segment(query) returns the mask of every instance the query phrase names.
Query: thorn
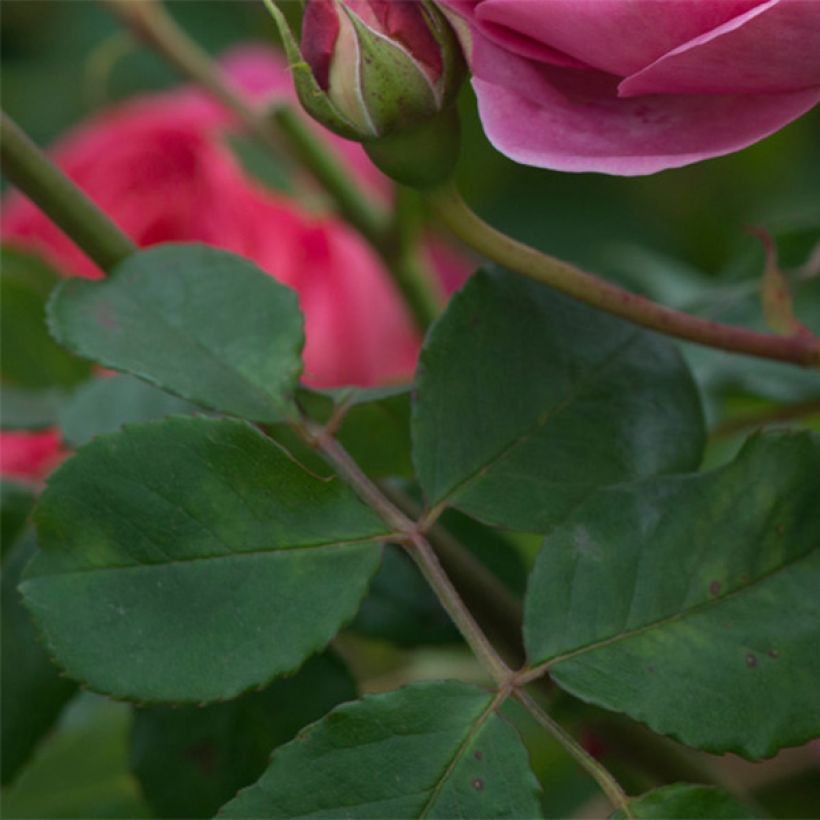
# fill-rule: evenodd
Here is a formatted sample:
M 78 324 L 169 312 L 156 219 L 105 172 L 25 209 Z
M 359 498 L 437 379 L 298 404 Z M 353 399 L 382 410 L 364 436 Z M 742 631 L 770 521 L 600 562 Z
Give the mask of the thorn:
M 749 233 L 760 240 L 766 256 L 765 268 L 761 282 L 761 297 L 764 316 L 767 324 L 773 332 L 786 336 L 796 336 L 811 335 L 809 330 L 798 321 L 794 312 L 792 293 L 788 283 L 779 266 L 776 245 L 770 233 L 762 227 L 754 226 L 747 229 Z

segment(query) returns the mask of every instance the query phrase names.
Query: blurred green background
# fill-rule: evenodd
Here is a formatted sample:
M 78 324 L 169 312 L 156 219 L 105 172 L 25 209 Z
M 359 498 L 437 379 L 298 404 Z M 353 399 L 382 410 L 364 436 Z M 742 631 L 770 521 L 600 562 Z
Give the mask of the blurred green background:
M 763 328 L 756 287 L 764 264 L 759 242 L 745 232 L 748 225 L 764 226 L 777 238 L 783 265 L 792 276 L 800 319 L 820 332 L 820 272 L 805 267 L 820 238 L 820 109 L 767 140 L 739 154 L 643 178 L 561 174 L 517 166 L 495 152 L 483 136 L 469 88 L 461 102 L 465 137 L 459 178 L 467 199 L 494 225 L 538 247 L 620 281 L 666 303 L 714 317 Z M 104 8 L 85 0 L 2 0 L 2 106 L 43 146 L 75 124 L 102 107 L 141 92 L 166 88 L 180 82 L 166 64 L 129 38 Z M 127 766 L 128 707 L 83 694 L 62 718 L 61 727 L 39 750 L 32 765 L 5 791 L 4 817 L 138 817 L 151 815 Z M 730 457 L 744 434 L 760 413 L 777 415 L 779 408 L 816 405 L 801 421 L 819 428 L 820 380 L 799 369 L 689 348 L 687 352 L 697 376 L 714 432 L 706 463 L 716 463 Z M 260 2 L 249 0 L 182 0 L 167 4 L 184 28 L 214 55 L 248 40 L 274 43 L 274 27 Z M 468 658 L 449 648 L 405 652 L 382 649 L 374 657 L 354 642 L 347 647 L 349 658 L 365 658 L 357 670 L 367 689 L 389 688 L 415 677 L 476 674 Z M 533 746 L 536 765 L 550 794 L 549 816 L 565 816 L 595 797 L 595 790 L 558 749 L 542 742 Z M 795 784 L 774 789 L 768 808 L 785 816 L 813 816 L 802 812 L 818 797 L 818 784 L 801 763 L 792 770 Z M 765 785 L 769 776 L 740 767 L 737 776 Z

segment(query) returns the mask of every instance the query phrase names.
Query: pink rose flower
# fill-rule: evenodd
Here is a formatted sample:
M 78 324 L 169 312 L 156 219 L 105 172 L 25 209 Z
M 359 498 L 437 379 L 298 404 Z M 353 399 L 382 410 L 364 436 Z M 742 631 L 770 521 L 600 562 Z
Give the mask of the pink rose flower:
M 489 139 L 499 151 L 524 164 L 575 172 L 593 171 L 623 175 L 647 174 L 736 151 L 772 134 L 820 102 L 820 3 L 815 0 L 439 0 L 458 30 L 472 70 L 481 119 Z
M 54 430 L 36 433 L 20 432 L 0 432 L 0 477 L 33 480 L 41 477 L 56 467 L 62 457 L 60 437 Z
M 91 118 L 60 141 L 50 153 L 55 161 L 140 247 L 168 241 L 200 241 L 246 256 L 297 293 L 306 319 L 305 382 L 313 386 L 372 385 L 403 381 L 412 377 L 421 339 L 379 258 L 353 230 L 335 218 L 308 213 L 294 201 L 277 195 L 248 178 L 223 140 L 235 123 L 228 113 L 199 90 L 184 88 L 170 92 L 140 97 Z M 93 278 L 102 274 L 29 200 L 13 192 L 2 205 L 2 239 L 42 252 L 60 271 Z M 292 84 L 285 62 L 269 49 L 254 47 L 240 49 L 223 62 L 232 80 L 255 98 L 291 98 Z M 53 433 L 34 434 L 2 434 L 3 474 L 36 476 L 52 465 L 59 444 Z M 391 185 L 370 163 L 360 146 L 324 133 L 367 190 L 386 201 Z M 441 260 L 445 284 L 451 286 L 467 272 L 465 264 L 438 248 L 430 248 L 431 259 Z M 30 442 L 28 461 L 25 443 Z

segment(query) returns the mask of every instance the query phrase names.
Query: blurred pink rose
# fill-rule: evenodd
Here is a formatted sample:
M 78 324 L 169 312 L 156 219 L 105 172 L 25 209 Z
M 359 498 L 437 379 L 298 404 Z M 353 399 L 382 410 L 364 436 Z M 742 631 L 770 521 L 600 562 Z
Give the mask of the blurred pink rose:
M 35 433 L 19 432 L 3 432 L 0 436 L 0 476 L 21 479 L 37 479 L 56 467 L 62 456 L 59 435 L 53 431 Z
M 187 87 L 172 92 L 141 97 L 108 110 L 79 126 L 57 144 L 50 153 L 62 169 L 142 247 L 167 241 L 200 241 L 241 254 L 298 292 L 306 321 L 305 381 L 313 386 L 373 385 L 407 380 L 412 374 L 420 345 L 419 336 L 379 259 L 357 233 L 335 218 L 307 213 L 293 201 L 271 192 L 248 178 L 222 139 L 235 124 L 229 114 L 202 93 Z M 41 252 L 60 269 L 78 276 L 97 277 L 101 272 L 29 201 L 15 193 L 3 204 L 2 238 Z M 268 49 L 252 46 L 229 55 L 223 64 L 234 82 L 255 98 L 290 98 L 292 85 L 284 60 Z M 27 466 L 23 453 L 27 434 L 4 435 L 1 444 L 11 468 L 5 474 L 38 474 L 49 462 L 43 454 L 50 440 L 55 454 L 57 440 L 50 434 L 31 436 L 31 459 Z M 361 147 L 327 134 L 327 138 L 371 193 L 385 201 L 391 186 L 368 161 Z M 463 262 L 436 248 L 430 250 L 451 289 L 466 271 Z
M 647 174 L 736 151 L 772 134 L 820 102 L 820 1 L 808 0 L 439 0 L 458 30 L 470 63 L 482 121 L 490 141 L 505 155 L 525 164 L 574 172 L 593 171 L 623 175 Z

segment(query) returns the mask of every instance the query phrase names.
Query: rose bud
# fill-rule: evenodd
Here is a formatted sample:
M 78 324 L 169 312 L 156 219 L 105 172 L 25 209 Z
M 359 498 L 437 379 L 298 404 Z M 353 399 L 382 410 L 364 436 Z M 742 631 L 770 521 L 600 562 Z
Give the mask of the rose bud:
M 282 15 L 272 2 L 266 2 L 280 30 L 290 60 L 299 99 L 306 110 L 323 125 L 342 136 L 362 142 L 375 163 L 388 174 L 411 185 L 431 185 L 450 174 L 458 150 L 457 125 L 453 103 L 466 70 L 458 41 L 445 18 L 430 0 L 306 0 L 300 49 Z

